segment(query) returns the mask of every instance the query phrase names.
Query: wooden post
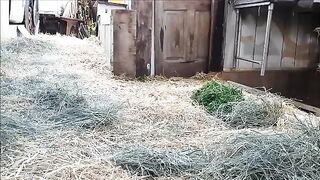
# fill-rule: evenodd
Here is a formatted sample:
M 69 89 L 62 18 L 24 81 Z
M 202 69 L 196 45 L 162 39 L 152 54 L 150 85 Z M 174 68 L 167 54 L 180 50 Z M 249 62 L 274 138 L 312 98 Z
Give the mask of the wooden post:
M 113 73 L 116 75 L 125 75 L 129 77 L 136 77 L 136 12 L 131 10 L 112 10 L 113 37 Z
M 153 14 L 152 10 L 153 4 L 153 0 L 133 0 L 132 3 L 132 9 L 136 11 L 137 13 L 137 37 L 136 41 L 137 51 L 136 56 L 137 54 L 137 61 L 136 59 L 137 64 L 136 71 L 137 69 L 136 76 L 150 75 L 151 71 L 151 64 L 152 32 L 152 22 Z

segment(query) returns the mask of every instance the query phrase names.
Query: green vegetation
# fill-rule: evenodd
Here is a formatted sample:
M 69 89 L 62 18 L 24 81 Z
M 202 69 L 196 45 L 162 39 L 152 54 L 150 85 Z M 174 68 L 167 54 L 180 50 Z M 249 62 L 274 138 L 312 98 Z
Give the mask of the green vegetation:
M 214 113 L 222 105 L 229 103 L 243 100 L 243 95 L 241 91 L 233 87 L 219 83 L 215 81 L 211 81 L 204 85 L 203 87 L 196 91 L 192 97 L 195 101 L 201 105 L 203 105 L 210 113 Z
M 205 85 L 194 93 L 192 97 L 198 104 L 202 105 L 206 108 L 208 112 L 216 116 L 221 119 L 225 122 L 230 126 L 235 128 L 268 127 L 275 125 L 278 121 L 279 118 L 283 113 L 282 105 L 283 101 L 279 98 L 274 95 L 267 93 L 265 95 L 257 96 L 244 97 L 241 90 L 239 90 L 231 86 L 222 84 L 215 81 L 211 81 Z

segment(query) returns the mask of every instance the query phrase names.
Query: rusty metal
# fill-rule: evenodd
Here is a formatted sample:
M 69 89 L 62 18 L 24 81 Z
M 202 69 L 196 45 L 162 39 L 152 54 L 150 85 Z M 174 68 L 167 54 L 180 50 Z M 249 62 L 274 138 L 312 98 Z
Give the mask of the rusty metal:
M 244 58 L 241 57 L 237 57 L 237 59 L 249 62 L 251 62 L 256 64 L 260 64 L 261 66 L 261 61 L 258 61 Z

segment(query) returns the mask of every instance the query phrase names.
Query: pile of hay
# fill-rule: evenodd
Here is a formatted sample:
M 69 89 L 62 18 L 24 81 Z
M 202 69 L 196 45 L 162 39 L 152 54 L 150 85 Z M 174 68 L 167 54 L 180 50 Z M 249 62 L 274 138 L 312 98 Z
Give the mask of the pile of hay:
M 115 154 L 112 159 L 115 164 L 131 172 L 132 174 L 155 177 L 179 177 L 201 179 L 231 180 L 236 179 L 307 179 L 311 180 L 319 178 L 320 172 L 320 131 L 319 127 L 304 126 L 299 124 L 296 128 L 300 128 L 299 130 L 295 129 L 290 133 L 280 132 L 265 132 L 261 133 L 253 131 L 242 131 L 227 137 L 226 141 L 216 145 L 211 149 L 192 149 L 187 151 L 167 150 L 157 150 L 144 147 L 130 147 Z
M 296 128 L 300 128 L 300 130 L 294 129 L 291 133 L 279 132 L 263 133 L 253 132 L 237 134 L 229 140 L 227 145 L 228 149 L 233 149 L 225 156 L 221 156 L 214 165 L 215 169 L 215 175 L 218 175 L 219 179 L 300 179 L 310 179 L 308 180 L 318 179 L 320 172 L 320 128 L 318 127 L 306 126 L 301 124 L 297 124 Z
M 190 97 L 196 89 L 201 88 L 204 82 L 191 79 L 148 79 L 144 82 L 115 78 L 107 67 L 108 62 L 102 48 L 95 45 L 96 42 L 68 37 L 42 35 L 31 39 L 27 46 L 21 44 L 22 50 L 16 49 L 15 41 L 23 41 L 20 39 L 5 43 L 7 51 L 6 59 L 1 65 L 1 179 L 141 179 L 145 178 L 192 179 L 237 179 L 254 177 L 255 171 L 263 179 L 275 177 L 279 179 L 290 179 L 289 172 L 298 177 L 315 177 L 318 160 L 309 153 L 317 154 L 316 131 L 291 128 L 297 125 L 288 126 L 287 120 L 292 117 L 286 114 L 281 132 L 277 127 L 265 129 L 265 125 L 258 127 L 250 125 L 253 118 L 246 118 L 248 122 L 245 126 L 254 127 L 259 133 L 249 131 L 244 128 L 240 130 L 227 127 L 225 121 L 235 119 L 233 123 L 238 124 L 246 114 L 238 115 L 244 112 L 240 107 L 255 110 L 249 105 L 239 105 L 250 99 L 245 93 L 226 89 L 218 84 L 212 85 L 218 92 L 210 92 L 221 104 L 212 106 L 215 111 L 210 114 L 201 106 L 197 106 Z M 219 110 L 226 104 L 234 104 L 225 118 L 217 118 Z M 265 153 L 270 151 L 277 151 L 283 154 L 280 159 L 276 153 Z M 313 166 L 303 160 L 313 158 Z M 257 169 L 251 167 L 252 162 L 257 162 Z M 274 173 L 273 169 L 278 172 L 285 172 L 283 176 Z M 287 156 L 293 163 L 287 166 Z M 272 119 L 272 114 L 265 113 L 267 118 Z M 233 96 L 236 98 L 225 97 L 223 93 Z M 261 110 L 269 106 L 261 105 Z M 305 151 L 306 155 L 297 155 Z M 259 98 L 256 102 L 263 102 Z M 300 157 L 305 158 L 298 161 Z
M 192 98 L 196 102 L 203 106 L 212 114 L 226 122 L 230 127 L 239 128 L 265 127 L 269 127 L 277 124 L 278 120 L 283 114 L 283 100 L 274 95 L 267 93 L 265 95 L 255 96 L 254 95 L 246 96 L 239 90 L 229 85 L 225 85 L 221 83 L 215 81 L 211 81 L 198 90 L 193 94 Z
M 263 127 L 268 127 L 276 125 L 279 119 L 283 114 L 283 100 L 282 100 L 274 95 L 266 94 L 267 95 L 255 96 L 251 96 L 242 101 L 236 102 L 227 103 L 220 106 L 216 113 L 218 117 L 222 119 L 226 122 L 232 127 L 240 129 L 242 128 Z
M 101 108 L 94 107 L 94 105 L 90 105 L 85 97 L 78 92 L 75 94 L 69 94 L 73 91 L 67 91 L 61 87 L 56 87 L 42 90 L 36 94 L 35 101 L 39 112 L 46 113 L 47 120 L 54 122 L 54 126 L 65 126 L 74 127 L 93 128 L 97 128 L 103 126 L 107 126 L 111 125 L 115 122 L 119 108 L 109 100 L 109 102 L 104 102 L 105 107 Z
M 192 149 L 183 151 L 171 150 L 158 150 L 145 147 L 141 146 L 132 146 L 134 147 L 129 147 L 115 154 L 112 158 L 116 165 L 120 166 L 134 174 L 141 176 L 161 177 L 184 176 L 187 174 L 191 175 L 199 173 L 202 169 L 206 167 L 209 160 L 210 159 L 206 159 L 207 155 L 199 149 Z
M 27 142 L 21 142 L 25 140 L 34 143 L 39 140 L 44 144 L 50 144 L 50 139 L 45 139 L 45 137 L 50 136 L 60 130 L 69 131 L 81 131 L 83 132 L 102 129 L 108 129 L 114 124 L 117 119 L 120 108 L 118 102 L 107 95 L 98 97 L 82 88 L 83 81 L 78 81 L 78 74 L 71 74 L 55 73 L 49 68 L 52 63 L 51 56 L 42 56 L 48 53 L 61 53 L 52 51 L 53 47 L 52 43 L 41 39 L 33 38 L 29 39 L 25 38 L 18 38 L 8 42 L 1 43 L 1 72 L 2 70 L 1 79 L 1 126 L 0 131 L 1 135 L 0 139 L 1 145 L 1 166 L 7 169 L 11 159 L 22 158 L 23 154 L 27 150 L 23 148 Z M 29 147 L 30 151 L 33 148 Z

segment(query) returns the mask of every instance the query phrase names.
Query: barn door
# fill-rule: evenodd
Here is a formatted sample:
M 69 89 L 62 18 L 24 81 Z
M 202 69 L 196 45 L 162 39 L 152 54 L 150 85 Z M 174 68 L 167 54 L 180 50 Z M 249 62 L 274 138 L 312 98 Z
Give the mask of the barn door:
M 211 0 L 163 0 L 159 1 L 155 0 L 155 48 L 156 70 L 156 74 L 160 74 L 168 76 L 191 76 L 199 72 L 207 71 L 209 53 L 210 25 L 210 18 Z

